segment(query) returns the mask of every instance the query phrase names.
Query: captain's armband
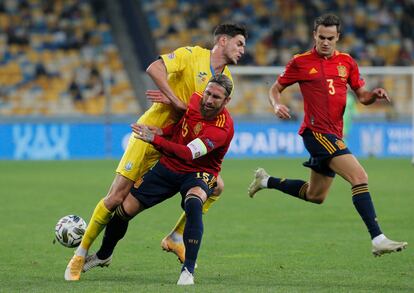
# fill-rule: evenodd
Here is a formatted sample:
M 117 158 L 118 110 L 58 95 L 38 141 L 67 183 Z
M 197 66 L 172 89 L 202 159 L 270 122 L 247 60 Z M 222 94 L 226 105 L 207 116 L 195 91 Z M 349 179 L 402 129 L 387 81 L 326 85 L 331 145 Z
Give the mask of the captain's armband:
M 204 143 L 200 138 L 197 138 L 187 144 L 187 146 L 191 151 L 193 160 L 194 159 L 195 159 L 207 154 L 207 148 Z

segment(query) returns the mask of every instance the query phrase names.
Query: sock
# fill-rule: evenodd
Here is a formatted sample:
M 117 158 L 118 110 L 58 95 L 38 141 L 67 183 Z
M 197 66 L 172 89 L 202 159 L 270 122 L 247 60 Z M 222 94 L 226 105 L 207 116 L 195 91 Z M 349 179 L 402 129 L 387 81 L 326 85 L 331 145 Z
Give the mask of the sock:
M 203 214 L 207 213 L 211 205 L 215 203 L 216 201 L 220 199 L 220 196 L 217 196 L 213 195 L 209 197 L 208 197 L 206 201 L 204 202 L 203 207 Z
M 267 184 L 267 187 L 279 190 L 285 193 L 298 198 L 306 201 L 306 192 L 309 185 L 310 184 L 302 180 L 296 180 L 281 178 L 269 177 Z
M 184 211 L 179 218 L 172 231 L 171 234 L 176 233 L 180 234 L 181 235 L 183 234 L 185 225 L 186 223 L 186 215 Z
M 173 229 L 171 234 L 177 233 L 178 234 L 183 235 L 184 229 L 186 222 L 186 216 L 185 212 L 183 212 L 177 222 Z M 207 213 L 211 205 L 217 201 L 220 197 L 218 196 L 210 196 L 203 205 L 203 214 Z
M 123 238 L 126 233 L 128 226 L 129 220 L 132 218 L 126 214 L 122 205 L 121 205 L 116 208 L 114 215 L 107 225 L 105 231 L 101 246 L 97 253 L 97 257 L 102 260 L 106 259 L 111 256 L 119 240 Z
M 368 188 L 368 184 L 360 184 L 352 187 L 352 192 L 353 198 L 352 196 L 353 203 L 359 214 L 367 227 L 372 239 L 381 234 L 382 234 L 377 220 L 375 211 Z
M 185 202 L 185 209 L 187 220 L 185 227 L 183 236 L 184 240 L 184 244 L 186 249 L 185 254 L 185 261 L 183 265 L 182 270 L 186 267 L 190 273 L 194 273 L 195 264 L 200 246 L 203 233 L 202 208 L 203 204 L 201 200 L 197 196 L 193 195 L 188 196 Z
M 82 240 L 80 245 L 76 252 L 76 255 L 86 256 L 87 252 L 94 241 L 106 225 L 110 220 L 112 216 L 112 212 L 105 207 L 103 198 L 101 199 L 97 205 L 93 213 Z

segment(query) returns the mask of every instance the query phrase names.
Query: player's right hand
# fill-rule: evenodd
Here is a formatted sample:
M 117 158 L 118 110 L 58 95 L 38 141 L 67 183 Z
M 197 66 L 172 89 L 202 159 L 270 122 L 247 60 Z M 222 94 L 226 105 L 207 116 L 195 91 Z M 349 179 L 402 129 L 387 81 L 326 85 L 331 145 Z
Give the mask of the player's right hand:
M 281 119 L 290 119 L 291 117 L 290 113 L 289 115 L 290 109 L 288 107 L 282 104 L 276 104 L 274 107 L 274 112 L 277 117 Z
M 148 100 L 154 103 L 160 103 L 167 104 L 171 104 L 171 101 L 159 90 L 147 90 L 145 94 L 146 94 Z
M 162 135 L 162 129 L 158 128 L 158 127 L 140 124 L 135 123 L 130 125 L 132 129 L 135 134 L 134 138 L 140 139 L 146 142 L 151 142 L 154 140 L 154 136 L 155 134 L 160 135 Z

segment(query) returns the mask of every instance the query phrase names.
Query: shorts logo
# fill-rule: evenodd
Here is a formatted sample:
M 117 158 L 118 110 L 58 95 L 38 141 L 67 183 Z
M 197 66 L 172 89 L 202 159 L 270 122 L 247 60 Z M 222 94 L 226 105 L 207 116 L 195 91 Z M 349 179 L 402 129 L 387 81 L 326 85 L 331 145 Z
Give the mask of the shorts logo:
M 194 126 L 193 131 L 195 135 L 198 135 L 199 133 L 202 129 L 202 124 L 203 123 L 199 122 Z
M 340 151 L 341 150 L 345 149 L 347 148 L 345 144 L 342 140 L 336 140 L 335 143 L 337 145 Z
M 143 180 L 141 176 L 135 183 L 134 186 L 134 188 L 138 188 L 143 182 Z
M 347 77 L 347 68 L 343 65 L 339 65 L 337 66 L 338 74 L 341 77 Z
M 169 53 L 168 56 L 169 59 L 174 59 L 175 57 L 175 53 L 173 52 L 171 53 Z
M 125 164 L 124 170 L 125 169 L 127 171 L 131 171 L 133 166 L 133 163 L 129 161 Z

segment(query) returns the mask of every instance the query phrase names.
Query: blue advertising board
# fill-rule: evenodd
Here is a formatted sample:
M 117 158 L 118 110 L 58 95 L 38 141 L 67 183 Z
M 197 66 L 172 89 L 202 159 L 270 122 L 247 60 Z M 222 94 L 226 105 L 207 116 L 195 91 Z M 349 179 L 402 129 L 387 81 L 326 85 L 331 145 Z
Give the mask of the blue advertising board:
M 6 123 L 0 125 L 0 159 L 31 160 L 87 159 L 120 158 L 127 143 L 130 133 L 130 129 L 128 123 L 115 123 L 111 124 L 99 123 Z M 301 137 L 297 133 L 299 123 L 288 122 L 284 123 L 269 123 L 237 122 L 235 128 L 235 135 L 227 157 L 234 158 L 299 157 L 307 157 L 308 155 L 302 143 Z M 409 123 L 354 123 L 352 130 L 346 140 L 347 145 L 356 156 L 361 157 L 373 156 L 378 157 L 411 157 L 412 151 L 413 130 Z

